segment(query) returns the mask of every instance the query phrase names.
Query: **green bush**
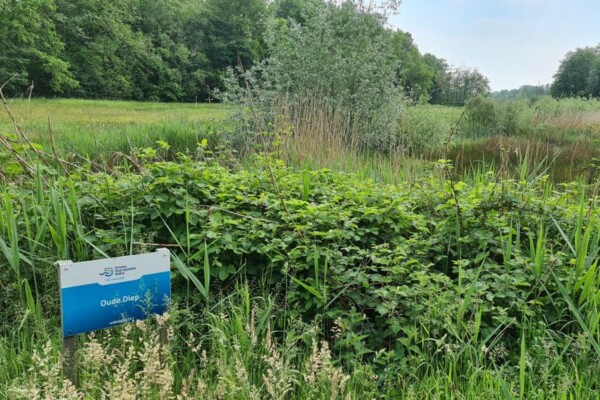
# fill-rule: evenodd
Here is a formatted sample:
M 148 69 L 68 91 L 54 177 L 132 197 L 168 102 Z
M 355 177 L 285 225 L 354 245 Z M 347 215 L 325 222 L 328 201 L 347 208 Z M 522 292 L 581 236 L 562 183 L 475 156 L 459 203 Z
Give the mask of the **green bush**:
M 528 319 L 566 327 L 564 333 L 578 331 L 553 278 L 554 274 L 576 299 L 584 294 L 573 282 L 589 272 L 594 258 L 585 254 L 575 276 L 562 233 L 585 229 L 576 223 L 581 204 L 573 197 L 574 188 L 554 194 L 543 187 L 510 181 L 498 182 L 490 176 L 483 176 L 474 184 L 430 179 L 406 186 L 385 186 L 327 170 L 297 173 L 266 157 L 248 170 L 233 172 L 221 166 L 195 162 L 184 157 L 179 163 L 161 162 L 145 165 L 145 172 L 122 175 L 88 174 L 73 175 L 51 192 L 53 200 L 41 209 L 32 201 L 18 202 L 16 217 L 19 225 L 58 207 L 63 196 L 71 224 L 64 228 L 67 240 L 59 241 L 48 232 L 36 239 L 50 248 L 66 245 L 63 256 L 79 261 L 99 251 L 113 256 L 150 248 L 148 242 L 175 246 L 176 262 L 175 292 L 183 297 L 196 284 L 198 300 L 214 297 L 242 277 L 277 293 L 307 320 L 319 315 L 339 324 L 336 345 L 365 354 L 383 348 L 394 349 L 396 355 L 426 351 L 426 338 L 487 336 L 503 327 L 506 347 L 514 350 L 521 322 Z M 581 299 L 583 317 L 594 321 L 594 305 Z M 45 196 L 20 188 L 18 197 Z M 213 277 L 188 283 L 189 274 Z M 44 281 L 53 289 L 56 279 L 46 272 Z M 590 216 L 589 226 L 597 226 L 596 216 Z M 598 249 L 598 236 L 593 237 L 594 249 Z M 35 256 L 43 257 L 44 247 Z
M 465 114 L 461 126 L 464 135 L 470 138 L 474 138 L 487 137 L 497 135 L 506 135 L 511 136 L 520 134 L 532 127 L 532 119 L 534 112 L 525 100 L 498 101 L 487 97 L 480 96 L 476 96 L 469 101 L 465 107 Z

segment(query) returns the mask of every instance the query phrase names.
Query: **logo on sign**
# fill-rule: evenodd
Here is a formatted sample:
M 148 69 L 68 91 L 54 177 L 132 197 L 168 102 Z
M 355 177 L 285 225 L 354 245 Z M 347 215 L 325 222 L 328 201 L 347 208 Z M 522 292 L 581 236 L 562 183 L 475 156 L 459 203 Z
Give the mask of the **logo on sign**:
M 99 273 L 100 276 L 110 277 L 115 276 L 124 276 L 127 272 L 136 270 L 136 267 L 129 267 L 125 265 L 121 266 L 111 267 L 108 267 L 104 268 L 104 272 Z

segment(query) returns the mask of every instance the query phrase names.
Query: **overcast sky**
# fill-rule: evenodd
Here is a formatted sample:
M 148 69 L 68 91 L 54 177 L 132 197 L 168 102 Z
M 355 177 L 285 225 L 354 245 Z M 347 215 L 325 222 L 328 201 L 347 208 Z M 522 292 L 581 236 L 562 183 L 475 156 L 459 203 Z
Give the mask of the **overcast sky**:
M 422 53 L 430 52 L 456 66 L 476 67 L 490 79 L 492 90 L 511 89 L 526 84 L 541 84 L 550 83 L 555 72 L 567 52 L 578 47 L 597 45 L 600 41 L 600 0 L 404 0 L 397 15 L 390 19 L 391 25 L 411 33 Z

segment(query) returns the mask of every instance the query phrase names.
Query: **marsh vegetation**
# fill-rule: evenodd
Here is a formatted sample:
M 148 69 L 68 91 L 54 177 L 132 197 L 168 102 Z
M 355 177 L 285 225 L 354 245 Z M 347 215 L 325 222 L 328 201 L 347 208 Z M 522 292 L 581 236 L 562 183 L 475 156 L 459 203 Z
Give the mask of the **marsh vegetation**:
M 395 1 L 380 9 L 362 2 L 284 1 L 248 3 L 259 8 L 224 8 L 244 15 L 245 30 L 236 30 L 239 60 L 216 57 L 232 49 L 192 42 L 193 36 L 174 28 L 150 41 L 141 40 L 166 9 L 188 29 L 196 23 L 210 31 L 223 16 L 213 0 L 191 13 L 192 2 L 121 2 L 130 5 L 151 3 L 146 20 L 114 20 L 118 35 L 88 34 L 106 45 L 109 38 L 135 47 L 137 56 L 163 54 L 156 68 L 182 69 L 157 87 L 138 80 L 125 86 L 123 98 L 190 100 L 210 81 L 220 90 L 210 92 L 220 103 L 170 103 L 105 100 L 28 98 L 25 76 L 42 77 L 13 45 L 11 55 L 20 54 L 19 77 L 3 88 L 3 110 L 0 121 L 0 397 L 12 399 L 204 399 L 520 398 L 594 399 L 600 395 L 600 219 L 599 210 L 600 102 L 592 98 L 551 98 L 545 86 L 489 96 L 485 77 L 475 70 L 454 69 L 433 55 L 421 55 L 407 33 L 391 31 L 384 22 Z M 77 337 L 76 380 L 69 380 L 63 369 L 56 260 L 80 261 L 148 252 L 166 246 L 172 251 L 172 306 L 168 314 Z M 72 47 L 81 32 L 71 25 L 63 54 L 74 68 L 68 75 L 51 72 L 68 95 L 112 97 L 117 80 L 92 82 L 82 73 L 102 75 L 102 68 L 84 70 Z M 198 52 L 181 65 L 167 55 L 176 38 Z M 81 17 L 75 21 L 86 26 L 84 0 L 71 7 L 57 0 L 53 9 Z M 110 3 L 97 17 L 108 19 L 120 6 Z M 142 57 L 118 73 L 130 78 L 128 67 L 148 64 Z M 205 78 L 184 89 L 182 77 Z M 11 11 L 38 3 L 21 1 Z M 44 95 L 60 93 L 50 85 Z

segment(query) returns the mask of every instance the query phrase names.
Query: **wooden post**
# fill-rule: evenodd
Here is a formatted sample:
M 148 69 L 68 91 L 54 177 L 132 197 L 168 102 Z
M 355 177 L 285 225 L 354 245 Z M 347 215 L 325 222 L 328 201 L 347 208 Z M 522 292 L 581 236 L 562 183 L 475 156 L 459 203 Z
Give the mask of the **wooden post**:
M 63 368 L 65 377 L 69 379 L 77 388 L 78 384 L 76 369 L 76 357 L 77 345 L 76 338 L 73 336 L 69 337 L 63 337 Z

